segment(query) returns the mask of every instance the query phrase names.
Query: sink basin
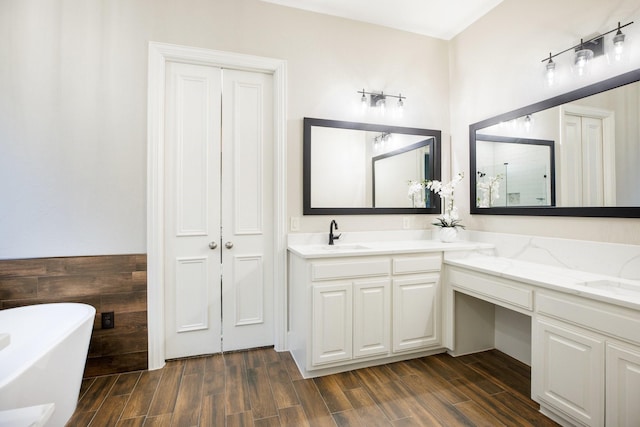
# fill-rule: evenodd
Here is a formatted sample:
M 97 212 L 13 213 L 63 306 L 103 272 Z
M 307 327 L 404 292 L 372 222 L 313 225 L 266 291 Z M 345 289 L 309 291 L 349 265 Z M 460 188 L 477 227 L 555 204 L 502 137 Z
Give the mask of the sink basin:
M 324 245 L 320 246 L 320 249 L 330 251 L 343 251 L 350 250 L 369 249 L 369 247 L 365 245 L 359 244 L 335 244 L 333 245 Z
M 604 280 L 598 280 L 588 281 L 581 284 L 587 287 L 606 291 L 610 292 L 614 294 L 622 295 L 635 296 L 640 296 L 640 285 L 638 285 L 612 280 L 602 279 Z

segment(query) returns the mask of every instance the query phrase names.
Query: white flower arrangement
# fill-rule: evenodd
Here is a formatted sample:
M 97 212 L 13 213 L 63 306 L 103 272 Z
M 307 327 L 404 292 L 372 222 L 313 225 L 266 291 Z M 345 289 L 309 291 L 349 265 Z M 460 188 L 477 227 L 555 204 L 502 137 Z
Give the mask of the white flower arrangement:
M 501 173 L 495 176 L 488 176 L 484 173 L 478 172 L 480 178 L 484 178 L 484 180 L 477 183 L 477 190 L 480 195 L 477 199 L 477 206 L 483 208 L 489 207 L 493 206 L 497 199 L 499 199 L 499 191 L 500 181 L 503 177 Z
M 464 176 L 464 173 L 458 173 L 450 183 L 444 184 L 438 180 L 424 181 L 410 181 L 408 194 L 409 198 L 415 201 L 417 196 L 422 197 L 424 188 L 431 190 L 442 199 L 444 206 L 444 213 L 442 217 L 436 219 L 433 225 L 446 228 L 450 227 L 455 228 L 459 227 L 464 228 L 459 217 L 458 210 L 454 203 L 454 191 L 456 186 L 460 183 Z

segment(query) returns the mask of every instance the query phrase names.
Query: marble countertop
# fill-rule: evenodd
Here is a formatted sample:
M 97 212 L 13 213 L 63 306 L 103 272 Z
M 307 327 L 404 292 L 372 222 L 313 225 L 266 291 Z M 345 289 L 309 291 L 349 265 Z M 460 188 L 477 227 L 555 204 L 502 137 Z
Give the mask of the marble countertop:
M 353 257 L 354 256 L 406 254 L 415 253 L 450 251 L 474 251 L 494 248 L 492 244 L 463 241 L 459 241 L 448 243 L 444 243 L 438 240 L 424 240 L 370 241 L 366 241 L 350 243 L 336 243 L 332 245 L 317 243 L 313 243 L 289 244 L 288 249 L 291 252 L 303 258 Z
M 499 257 L 474 254 L 472 256 L 457 258 L 445 258 L 445 264 L 464 268 L 488 274 L 566 293 L 577 295 L 634 309 L 640 311 L 640 281 L 632 280 L 552 266 L 531 262 Z

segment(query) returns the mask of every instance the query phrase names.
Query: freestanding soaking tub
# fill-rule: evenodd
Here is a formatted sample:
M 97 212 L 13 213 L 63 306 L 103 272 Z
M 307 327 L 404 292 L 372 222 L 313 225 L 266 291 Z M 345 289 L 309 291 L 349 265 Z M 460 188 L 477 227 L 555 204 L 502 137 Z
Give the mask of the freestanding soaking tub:
M 3 411 L 54 403 L 54 410 L 46 426 L 63 427 L 76 408 L 96 310 L 90 305 L 74 303 L 54 303 L 0 310 L 0 334 L 8 334 L 8 344 L 0 350 L 0 424 L 2 424 Z

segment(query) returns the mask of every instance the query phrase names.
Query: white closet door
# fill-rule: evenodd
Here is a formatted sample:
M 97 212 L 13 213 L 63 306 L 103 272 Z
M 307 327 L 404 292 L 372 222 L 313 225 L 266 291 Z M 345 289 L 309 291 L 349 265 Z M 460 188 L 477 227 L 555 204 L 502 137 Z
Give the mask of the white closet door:
M 166 71 L 165 148 L 166 183 L 165 195 L 165 341 L 166 359 L 221 352 L 220 255 L 220 119 L 221 69 L 209 67 L 168 62 Z M 219 246 L 215 249 L 209 249 L 212 242 Z
M 587 117 L 582 117 L 582 163 L 583 179 L 582 183 L 583 201 L 583 206 L 604 206 L 604 187 L 603 140 L 602 119 Z
M 232 70 L 223 70 L 222 135 L 222 244 L 223 282 L 222 294 L 223 316 L 223 347 L 225 351 L 269 345 L 273 344 L 273 227 L 273 157 L 272 75 Z
M 581 118 L 575 115 L 565 114 L 563 118 L 563 140 L 561 146 L 561 172 L 560 180 L 561 196 L 556 202 L 562 206 L 582 206 L 582 129 Z
M 614 115 L 611 111 L 587 108 L 580 106 L 568 106 L 563 109 L 562 118 L 562 126 L 563 132 L 560 148 L 561 165 L 559 178 L 560 188 L 560 198 L 556 200 L 560 206 L 616 206 L 616 183 Z

